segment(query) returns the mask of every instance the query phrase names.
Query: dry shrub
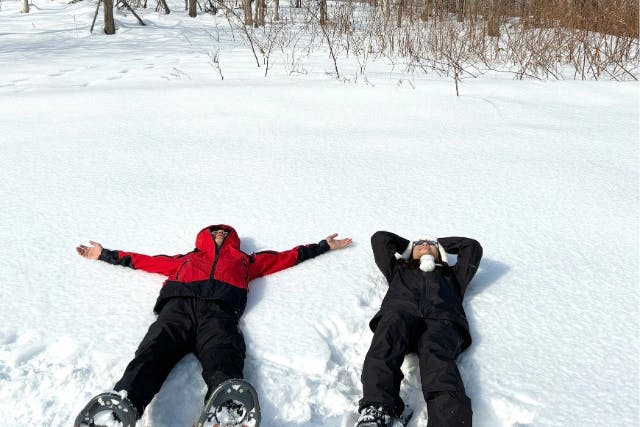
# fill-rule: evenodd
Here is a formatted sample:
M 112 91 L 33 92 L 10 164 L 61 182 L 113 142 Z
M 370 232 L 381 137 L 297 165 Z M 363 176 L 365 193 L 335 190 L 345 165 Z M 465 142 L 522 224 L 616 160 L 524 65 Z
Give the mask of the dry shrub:
M 299 37 L 310 37 L 312 49 L 329 46 L 336 77 L 340 78 L 339 61 L 342 57 L 356 57 L 363 75 L 370 60 L 383 56 L 395 66 L 402 65 L 409 71 L 433 72 L 453 77 L 457 84 L 460 79 L 492 71 L 512 73 L 515 78 L 638 79 L 639 42 L 638 37 L 638 0 L 365 0 L 358 2 L 351 0 L 336 0 L 328 3 L 327 21 L 321 26 L 316 0 L 304 0 L 305 17 Z
M 479 64 L 483 64 L 485 70 L 492 70 L 512 72 L 516 78 L 638 79 L 638 2 L 634 0 L 425 0 L 410 3 L 424 8 L 416 11 L 416 16 L 429 17 L 425 20 L 405 20 L 400 28 L 388 26 L 371 28 L 370 31 L 385 31 L 377 36 L 386 42 L 378 44 L 385 49 L 384 55 L 407 59 L 414 67 L 418 62 L 421 68 L 443 72 L 456 78 L 472 69 L 468 74 L 477 74 Z M 403 7 L 410 2 L 394 3 Z M 414 16 L 406 11 L 405 16 Z M 385 15 L 379 10 L 380 17 Z

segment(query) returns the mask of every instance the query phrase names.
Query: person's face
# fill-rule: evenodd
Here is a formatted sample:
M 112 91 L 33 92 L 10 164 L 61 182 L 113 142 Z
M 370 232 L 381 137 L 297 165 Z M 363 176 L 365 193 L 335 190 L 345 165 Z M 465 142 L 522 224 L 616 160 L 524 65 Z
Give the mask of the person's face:
M 420 259 L 421 256 L 426 255 L 432 255 L 435 260 L 439 260 L 439 253 L 438 248 L 436 242 L 424 241 L 418 241 L 414 246 L 412 255 L 413 259 Z
M 228 234 L 228 232 L 224 230 L 214 230 L 211 232 L 217 246 L 221 245 L 224 240 Z

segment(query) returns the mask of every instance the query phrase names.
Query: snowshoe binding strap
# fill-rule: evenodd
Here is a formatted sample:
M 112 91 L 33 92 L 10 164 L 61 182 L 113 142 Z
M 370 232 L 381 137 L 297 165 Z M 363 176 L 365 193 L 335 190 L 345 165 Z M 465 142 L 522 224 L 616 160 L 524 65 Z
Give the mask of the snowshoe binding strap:
M 207 401 L 203 410 L 198 420 L 194 423 L 194 427 L 259 427 L 261 419 L 260 410 L 257 393 L 250 383 L 241 379 L 230 379 L 220 384 L 213 392 Z
M 125 397 L 115 392 L 107 392 L 99 395 L 90 400 L 88 404 L 84 407 L 75 420 L 74 427 L 109 427 L 112 425 L 116 425 L 124 427 L 135 427 L 137 416 L 137 411 L 130 401 Z
M 218 407 L 213 415 L 220 427 L 231 427 L 240 426 L 247 417 L 248 413 L 243 403 L 233 400 L 228 400 Z

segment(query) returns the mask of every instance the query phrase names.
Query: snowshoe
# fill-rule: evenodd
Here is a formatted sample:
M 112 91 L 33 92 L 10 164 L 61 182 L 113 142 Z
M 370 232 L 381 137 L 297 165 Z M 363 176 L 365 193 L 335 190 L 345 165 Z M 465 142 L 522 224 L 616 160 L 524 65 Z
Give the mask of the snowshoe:
M 259 427 L 261 419 L 260 409 L 256 391 L 250 383 L 241 379 L 230 379 L 219 385 L 210 396 L 198 420 L 194 423 L 194 427 Z
M 74 427 L 134 427 L 137 420 L 137 412 L 135 408 L 126 396 L 126 392 L 118 393 L 113 391 L 100 394 L 89 401 L 89 403 L 84 407 L 75 420 Z

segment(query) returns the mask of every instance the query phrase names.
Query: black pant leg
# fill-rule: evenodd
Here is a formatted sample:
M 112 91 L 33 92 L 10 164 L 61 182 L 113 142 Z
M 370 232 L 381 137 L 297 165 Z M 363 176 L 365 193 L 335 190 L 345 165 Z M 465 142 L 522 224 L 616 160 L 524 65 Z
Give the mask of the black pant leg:
M 128 365 L 122 377 L 114 386 L 115 390 L 127 390 L 129 398 L 138 411 L 138 416 L 142 415 L 143 411 L 159 390 L 172 369 L 178 361 L 188 353 L 193 351 L 194 336 L 193 331 L 192 299 L 184 298 L 172 298 L 162 309 L 157 319 L 150 327 L 138 348 L 133 359 Z
M 244 339 L 234 316 L 216 303 L 211 301 L 201 301 L 201 306 L 199 310 L 195 352 L 196 357 L 200 360 L 203 369 L 202 376 L 208 388 L 205 400 L 209 397 L 216 387 L 225 380 L 233 378 L 243 378 L 243 371 L 246 349 Z
M 426 327 L 419 340 L 418 347 L 421 380 L 423 392 L 428 408 L 428 427 L 470 427 L 472 422 L 471 400 L 466 396 L 463 382 L 457 366 L 456 359 L 461 352 L 462 338 L 450 320 L 433 320 L 429 319 L 425 321 Z
M 411 333 L 416 318 L 407 314 L 397 311 L 390 311 L 382 314 L 374 334 L 371 345 L 364 361 L 361 379 L 363 387 L 363 397 L 359 403 L 361 408 L 368 405 L 383 406 L 394 414 L 400 414 L 404 409 L 404 404 L 399 395 L 401 382 L 404 377 L 401 368 L 405 357 L 409 350 Z
M 450 390 L 445 392 L 435 392 L 427 399 L 428 413 L 428 422 L 427 427 L 472 427 L 472 415 L 471 402 L 467 395 L 462 391 L 454 392 Z

